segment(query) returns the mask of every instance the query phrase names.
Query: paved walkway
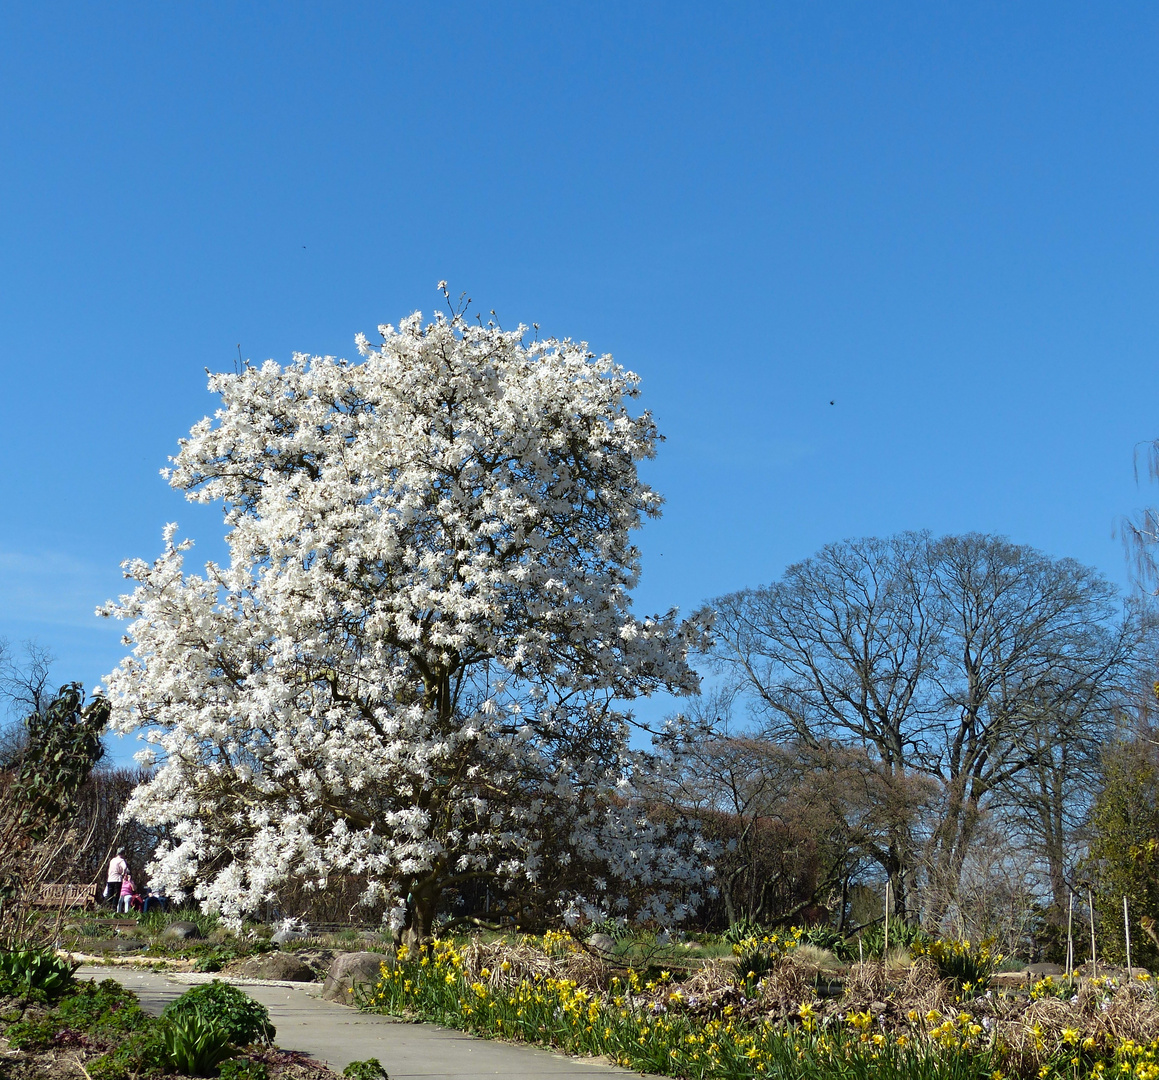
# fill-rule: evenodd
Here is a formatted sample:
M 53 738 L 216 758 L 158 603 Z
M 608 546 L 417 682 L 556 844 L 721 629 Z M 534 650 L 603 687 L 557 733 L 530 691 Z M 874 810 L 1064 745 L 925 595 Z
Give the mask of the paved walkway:
M 267 984 L 230 979 L 268 1008 L 277 1032 L 275 1043 L 283 1049 L 303 1051 L 339 1070 L 352 1061 L 377 1057 L 392 1079 L 469 1080 L 495 1076 L 526 1077 L 611 1078 L 638 1074 L 593 1061 L 577 1060 L 532 1047 L 475 1038 L 464 1033 L 427 1024 L 411 1024 L 388 1017 L 364 1013 L 319 998 L 320 984 Z M 78 978 L 115 979 L 137 994 L 144 1009 L 155 1015 L 192 984 L 221 976 L 162 974 L 138 968 L 85 966 L 78 969 Z

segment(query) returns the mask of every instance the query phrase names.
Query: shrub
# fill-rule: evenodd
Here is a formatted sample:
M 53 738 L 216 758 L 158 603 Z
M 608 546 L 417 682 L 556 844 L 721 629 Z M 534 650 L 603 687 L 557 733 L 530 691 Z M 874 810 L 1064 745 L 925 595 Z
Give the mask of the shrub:
M 356 1080 L 390 1080 L 387 1073 L 377 1058 L 371 1058 L 366 1060 L 350 1062 L 343 1071 L 343 1076 Z
M 218 1065 L 231 1055 L 232 1049 L 228 1028 L 223 1023 L 194 1010 L 182 1012 L 166 1018 L 161 1025 L 162 1039 L 166 1053 L 172 1065 L 180 1073 L 190 1076 L 207 1076 L 216 1072 Z
M 47 1002 L 57 1000 L 75 985 L 74 973 L 79 965 L 61 959 L 49 950 L 20 948 L 12 950 L 0 952 L 0 992 L 27 999 Z
M 195 1014 L 214 1024 L 223 1031 L 228 1042 L 241 1046 L 257 1041 L 271 1041 L 275 1035 L 275 1027 L 270 1023 L 268 1009 L 233 986 L 216 981 L 193 987 L 168 1005 L 162 1014 L 165 1019 L 171 1020 Z

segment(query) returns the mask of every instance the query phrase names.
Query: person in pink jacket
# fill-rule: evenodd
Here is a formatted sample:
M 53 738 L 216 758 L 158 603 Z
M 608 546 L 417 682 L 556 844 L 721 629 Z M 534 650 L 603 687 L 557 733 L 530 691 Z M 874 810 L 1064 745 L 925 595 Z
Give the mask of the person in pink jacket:
M 130 903 L 134 890 L 134 886 L 130 875 L 127 870 L 122 880 L 120 888 L 120 895 L 117 908 L 117 914 L 123 913 L 128 914 L 130 911 Z

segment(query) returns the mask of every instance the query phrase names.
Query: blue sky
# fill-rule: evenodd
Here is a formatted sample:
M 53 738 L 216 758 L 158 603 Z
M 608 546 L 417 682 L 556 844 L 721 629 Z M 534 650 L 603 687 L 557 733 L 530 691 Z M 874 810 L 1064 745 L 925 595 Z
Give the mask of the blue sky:
M 668 439 L 646 476 L 668 497 L 665 519 L 644 528 L 640 609 L 691 608 L 709 596 L 770 580 L 829 540 L 915 528 L 992 531 L 1093 565 L 1128 584 L 1116 520 L 1156 495 L 1133 481 L 1135 446 L 1159 435 L 1155 355 L 1159 334 L 1159 8 L 1142 4 L 271 4 L 37 5 L 0 6 L 0 507 L 0 635 L 37 639 L 57 653 L 56 678 L 96 683 L 120 658 L 119 628 L 95 620 L 92 608 L 121 589 L 120 560 L 159 553 L 162 524 L 175 519 L 205 557 L 221 554 L 219 515 L 184 503 L 157 475 L 180 436 L 214 407 L 203 373 L 245 358 L 289 360 L 292 351 L 353 355 L 353 334 L 435 305 L 441 277 L 510 324 L 538 321 L 547 333 L 584 338 L 642 375 L 644 399 Z

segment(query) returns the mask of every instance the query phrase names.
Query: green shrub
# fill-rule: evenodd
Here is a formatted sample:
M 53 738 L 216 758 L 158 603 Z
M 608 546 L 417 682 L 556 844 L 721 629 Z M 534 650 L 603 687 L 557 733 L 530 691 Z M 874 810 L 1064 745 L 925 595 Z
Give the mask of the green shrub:
M 211 983 L 193 987 L 168 1005 L 162 1014 L 165 1019 L 181 1018 L 194 1013 L 221 1029 L 230 1043 L 240 1046 L 257 1041 L 272 1041 L 275 1035 L 275 1027 L 270 1023 L 268 1010 L 237 988 L 216 980 Z
M 25 948 L 0 952 L 0 992 L 27 999 L 47 1002 L 57 1000 L 75 985 L 74 973 L 79 965 L 61 959 L 49 950 Z
M 224 1061 L 219 1065 L 218 1072 L 220 1080 L 269 1080 L 269 1070 L 264 1062 L 243 1058 L 232 1058 Z
M 194 1010 L 166 1017 L 161 1026 L 162 1039 L 169 1061 L 178 1072 L 190 1076 L 209 1076 L 216 1072 L 217 1066 L 233 1053 L 228 1029 L 223 1023 Z
M 343 1076 L 356 1080 L 390 1080 L 387 1073 L 377 1058 L 371 1058 L 361 1061 L 354 1061 L 349 1063 L 343 1071 Z

